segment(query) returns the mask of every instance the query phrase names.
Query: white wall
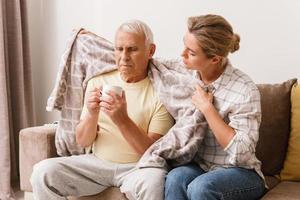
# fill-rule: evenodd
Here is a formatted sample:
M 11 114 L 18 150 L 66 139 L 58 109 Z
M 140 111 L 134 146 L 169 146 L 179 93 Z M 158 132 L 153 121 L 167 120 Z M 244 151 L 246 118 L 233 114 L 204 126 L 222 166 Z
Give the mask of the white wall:
M 182 38 L 186 28 L 186 20 L 188 16 L 212 13 L 223 15 L 231 23 L 234 29 L 241 37 L 240 50 L 229 57 L 234 65 L 250 75 L 256 83 L 271 83 L 280 82 L 295 77 L 300 78 L 300 1 L 296 0 L 283 1 L 263 0 L 241 1 L 235 0 L 227 1 L 209 0 L 205 1 L 195 0 L 176 1 L 172 0 L 154 0 L 150 1 L 142 0 L 41 0 L 28 0 L 28 10 L 32 65 L 34 73 L 34 86 L 37 115 L 39 124 L 50 122 L 58 118 L 58 112 L 47 113 L 45 109 L 46 101 L 54 85 L 58 65 L 65 46 L 66 41 L 72 29 L 82 27 L 92 31 L 112 41 L 114 37 L 114 32 L 119 24 L 129 19 L 139 19 L 146 22 L 152 28 L 158 48 L 155 56 L 171 58 L 179 56 L 183 46 Z

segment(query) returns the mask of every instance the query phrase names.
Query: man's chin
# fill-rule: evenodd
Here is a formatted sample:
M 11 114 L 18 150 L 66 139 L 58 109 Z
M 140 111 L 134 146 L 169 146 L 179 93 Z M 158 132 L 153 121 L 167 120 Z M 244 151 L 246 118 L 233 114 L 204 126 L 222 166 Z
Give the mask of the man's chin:
M 119 71 L 122 77 L 126 77 L 131 76 L 135 73 L 130 70 L 119 69 Z
M 120 72 L 120 76 L 123 81 L 127 82 L 131 82 L 133 78 L 132 75 L 132 73 L 126 73 L 122 72 L 124 73 Z
M 132 68 L 126 67 L 120 67 L 119 70 L 121 74 L 132 74 L 133 72 Z
M 132 68 L 132 65 L 120 65 L 120 68 Z

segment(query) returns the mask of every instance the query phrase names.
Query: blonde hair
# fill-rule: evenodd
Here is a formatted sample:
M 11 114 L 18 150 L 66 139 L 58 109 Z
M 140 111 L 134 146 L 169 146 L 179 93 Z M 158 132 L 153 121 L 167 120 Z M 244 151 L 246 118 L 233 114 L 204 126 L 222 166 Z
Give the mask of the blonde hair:
M 197 16 L 188 18 L 188 28 L 189 32 L 193 34 L 199 42 L 199 46 L 201 47 L 208 58 L 211 58 L 216 55 L 224 57 L 228 57 L 227 56 L 229 52 L 233 53 L 239 49 L 239 45 L 240 39 L 239 35 L 234 33 L 232 28 L 230 24 L 222 17 L 217 15 L 208 14 L 208 15 Z
M 124 31 L 130 33 L 140 34 L 145 36 L 145 39 L 146 45 L 149 45 L 154 43 L 153 34 L 151 30 L 148 25 L 143 22 L 139 20 L 130 20 L 120 25 L 117 31 Z

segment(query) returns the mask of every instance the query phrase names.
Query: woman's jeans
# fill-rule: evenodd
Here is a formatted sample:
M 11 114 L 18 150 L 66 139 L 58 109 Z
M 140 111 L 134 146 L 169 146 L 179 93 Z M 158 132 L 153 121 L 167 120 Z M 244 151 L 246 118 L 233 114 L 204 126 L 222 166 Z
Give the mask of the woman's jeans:
M 172 169 L 167 176 L 165 187 L 165 200 L 214 200 L 218 199 L 225 200 L 251 200 L 258 199 L 264 194 L 265 188 L 264 182 L 258 174 L 253 170 L 236 167 L 228 168 L 220 168 L 212 171 L 206 172 L 197 165 L 195 163 L 182 166 Z

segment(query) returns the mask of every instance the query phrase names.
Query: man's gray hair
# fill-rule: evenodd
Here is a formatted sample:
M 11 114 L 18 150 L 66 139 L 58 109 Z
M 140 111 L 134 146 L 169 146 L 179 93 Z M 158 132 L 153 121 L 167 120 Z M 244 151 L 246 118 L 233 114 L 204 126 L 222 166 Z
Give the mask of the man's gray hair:
M 131 33 L 142 34 L 146 37 L 145 38 L 146 45 L 150 45 L 150 44 L 154 43 L 153 36 L 153 34 L 151 30 L 148 25 L 147 25 L 143 22 L 139 20 L 130 20 L 120 25 L 117 31 L 122 31 Z

